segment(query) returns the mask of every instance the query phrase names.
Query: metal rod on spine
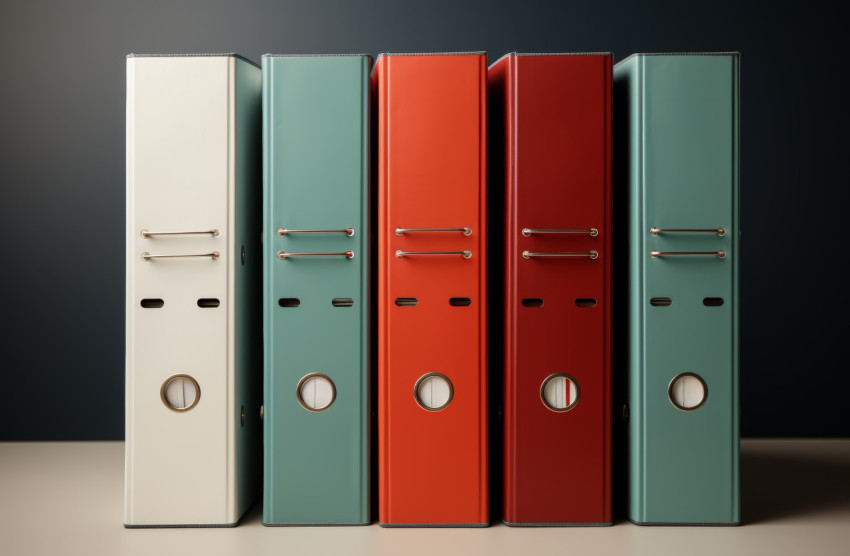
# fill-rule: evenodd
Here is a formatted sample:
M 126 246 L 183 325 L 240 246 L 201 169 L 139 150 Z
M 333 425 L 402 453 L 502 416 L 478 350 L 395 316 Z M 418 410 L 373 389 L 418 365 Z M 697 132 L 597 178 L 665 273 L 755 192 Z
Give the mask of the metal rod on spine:
M 592 237 L 598 236 L 598 229 L 594 228 L 586 229 L 569 230 L 563 229 L 536 229 L 524 228 L 520 231 L 524 237 L 529 237 L 532 235 L 557 234 L 586 234 Z
M 305 257 L 343 257 L 347 259 L 351 259 L 355 256 L 353 251 L 346 251 L 342 253 L 288 253 L 284 251 L 279 251 L 277 255 L 280 260 L 285 260 L 290 258 Z
M 585 257 L 593 260 L 598 258 L 598 252 L 594 250 L 587 252 L 555 252 L 551 253 L 523 251 L 522 255 L 524 259 L 539 258 L 576 258 Z
M 141 230 L 141 236 L 146 239 L 148 239 L 154 236 L 172 236 L 195 235 L 210 235 L 214 237 L 220 236 L 220 232 L 216 229 L 205 231 L 172 232 L 154 232 L 144 229 L 146 230 Z
M 456 256 L 460 256 L 466 259 L 471 258 L 472 254 L 469 250 L 450 252 L 409 252 L 398 250 L 396 252 L 396 256 L 398 259 L 402 259 L 407 256 L 432 256 L 437 255 Z
M 722 250 L 717 251 L 699 252 L 669 252 L 651 251 L 650 255 L 653 258 L 668 257 L 672 256 L 676 257 L 681 256 L 714 256 L 719 259 L 725 258 L 726 252 Z
M 725 236 L 726 232 L 725 228 L 705 229 L 662 229 L 654 227 L 650 229 L 650 233 L 652 236 L 656 236 L 660 234 L 679 233 L 708 233 L 717 235 L 719 237 Z
M 406 233 L 417 233 L 440 232 L 461 232 L 464 236 L 468 236 L 472 234 L 471 228 L 467 227 L 459 228 L 443 228 L 421 229 L 407 229 L 399 227 L 395 229 L 396 236 L 402 236 Z
M 192 258 L 209 257 L 213 260 L 217 260 L 220 258 L 220 254 L 217 250 L 210 253 L 194 254 L 173 254 L 165 255 L 151 254 L 147 252 L 141 253 L 141 259 L 147 263 L 153 259 L 172 258 Z
M 279 228 L 277 232 L 278 236 L 284 237 L 290 234 L 344 234 L 350 237 L 354 235 L 354 228 L 321 230 L 299 230 Z

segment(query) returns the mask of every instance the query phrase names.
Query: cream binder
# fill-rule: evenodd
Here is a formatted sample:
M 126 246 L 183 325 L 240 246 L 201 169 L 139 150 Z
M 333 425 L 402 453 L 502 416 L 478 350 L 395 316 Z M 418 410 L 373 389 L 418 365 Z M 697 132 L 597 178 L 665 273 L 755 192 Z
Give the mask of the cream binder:
M 260 307 L 261 78 L 258 66 L 232 54 L 208 55 L 129 55 L 127 62 L 126 431 L 124 523 L 126 527 L 234 526 L 256 498 L 260 477 L 260 397 L 262 362 Z

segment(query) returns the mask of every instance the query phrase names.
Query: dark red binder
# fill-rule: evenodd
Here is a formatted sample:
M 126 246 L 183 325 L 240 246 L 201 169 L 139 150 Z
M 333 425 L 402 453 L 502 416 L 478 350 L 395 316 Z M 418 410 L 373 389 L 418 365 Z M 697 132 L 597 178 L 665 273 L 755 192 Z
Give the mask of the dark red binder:
M 492 64 L 488 73 L 489 102 L 503 128 L 505 212 L 504 473 L 504 521 L 510 525 L 607 525 L 611 523 L 611 467 L 610 416 L 611 393 L 611 83 L 612 59 L 610 54 L 550 55 L 513 53 Z

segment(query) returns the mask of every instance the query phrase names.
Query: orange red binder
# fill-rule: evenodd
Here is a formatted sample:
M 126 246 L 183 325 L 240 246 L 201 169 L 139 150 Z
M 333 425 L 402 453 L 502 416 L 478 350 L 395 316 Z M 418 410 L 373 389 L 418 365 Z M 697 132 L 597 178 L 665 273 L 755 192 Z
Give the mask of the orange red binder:
M 378 240 L 376 257 L 378 266 L 378 385 L 379 521 L 382 526 L 488 526 L 486 334 L 486 54 L 477 52 L 442 54 L 381 54 L 375 64 L 373 87 L 377 107 Z
M 504 485 L 503 520 L 510 525 L 611 525 L 610 363 L 611 359 L 611 55 L 546 55 L 513 53 L 502 58 L 489 68 L 489 102 L 499 128 L 490 135 L 504 139 L 502 145 L 493 145 L 504 158 L 505 224 L 504 235 L 505 324 L 504 329 Z

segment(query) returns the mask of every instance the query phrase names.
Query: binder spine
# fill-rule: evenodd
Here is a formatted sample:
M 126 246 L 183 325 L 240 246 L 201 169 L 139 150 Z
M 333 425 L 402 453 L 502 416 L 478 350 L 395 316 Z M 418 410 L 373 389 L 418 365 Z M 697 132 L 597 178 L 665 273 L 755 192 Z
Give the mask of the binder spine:
M 233 394 L 226 397 L 227 413 L 226 427 L 227 443 L 233 448 L 227 452 L 227 499 L 228 507 L 235 506 L 238 494 L 238 475 L 237 458 L 238 454 L 236 441 L 238 420 L 234 419 L 235 407 L 239 400 L 241 387 L 237 380 L 236 336 L 235 307 L 239 301 L 236 297 L 236 268 L 234 264 L 235 256 L 226 256 L 227 285 L 226 290 L 227 299 L 231 302 L 226 304 L 226 342 L 232 348 L 227 350 L 227 383 L 233 385 Z M 229 255 L 235 254 L 236 218 L 236 156 L 235 149 L 237 141 L 236 118 L 236 76 L 235 59 L 227 58 L 228 93 L 227 97 L 228 143 L 227 177 L 228 183 L 227 194 L 227 228 L 231 233 L 226 234 L 226 248 Z M 232 521 L 236 522 L 239 516 L 232 516 Z
M 126 225 L 125 236 L 125 458 L 124 473 L 125 483 L 123 524 L 132 524 L 134 520 L 132 501 L 135 497 L 135 486 L 134 482 L 135 466 L 134 446 L 132 441 L 135 415 L 135 392 L 133 378 L 133 362 L 135 354 L 134 338 L 134 325 L 135 291 L 132 278 L 134 269 L 132 255 L 135 249 L 133 231 L 137 229 L 133 199 L 135 170 L 133 153 L 135 148 L 134 144 L 135 106 L 134 100 L 135 82 L 135 73 L 132 65 L 128 62 L 126 68 L 127 94 L 125 111 L 126 123 L 125 139 L 126 145 L 126 169 L 125 173 L 126 185 L 125 216 Z
M 360 295 L 363 300 L 360 321 L 360 341 L 361 345 L 360 362 L 361 373 L 359 386 L 363 405 L 359 417 L 359 435 L 362 440 L 359 462 L 361 472 L 359 488 L 359 512 L 358 524 L 370 524 L 372 519 L 372 449 L 373 439 L 371 434 L 373 409 L 372 390 L 372 328 L 371 324 L 373 307 L 371 284 L 373 266 L 371 189 L 371 82 L 370 78 L 372 63 L 371 56 L 362 56 L 361 61 L 362 67 L 360 85 L 362 93 L 361 104 L 363 108 L 361 115 L 361 147 L 364 151 L 361 172 L 361 182 L 360 225 L 364 236 L 360 244 L 364 257 L 360 270 Z
M 507 183 L 513 179 L 515 168 L 516 139 L 514 121 L 515 116 L 514 95 L 509 94 L 509 89 L 516 84 L 513 82 L 515 57 L 506 55 L 493 64 L 488 71 L 488 103 L 490 111 L 491 156 L 494 170 L 489 178 L 491 195 L 502 195 L 497 214 L 504 214 L 504 230 L 491 232 L 491 253 L 505 252 L 505 256 L 492 265 L 491 284 L 497 274 L 503 276 L 502 291 L 490 293 L 498 305 L 504 305 L 503 327 L 494 333 L 494 337 L 499 336 L 503 346 L 502 368 L 496 371 L 502 381 L 503 399 L 499 408 L 502 420 L 499 432 L 503 437 L 501 454 L 503 474 L 502 479 L 502 518 L 507 523 L 515 522 L 517 494 L 516 457 L 517 453 L 515 408 L 516 404 L 516 374 L 505 371 L 516 367 L 516 305 L 511 301 L 517 299 L 514 257 L 518 253 L 515 234 L 510 232 L 517 228 L 515 189 Z M 496 234 L 503 236 L 496 240 Z M 493 249 L 499 246 L 503 249 Z
M 488 136 L 487 121 L 487 53 L 481 53 L 479 60 L 479 88 L 478 93 L 480 101 L 478 118 L 480 123 L 479 140 L 479 195 L 478 217 L 480 232 L 478 244 L 480 255 L 478 266 L 478 289 L 477 296 L 479 301 L 478 334 L 478 347 L 479 355 L 478 368 L 479 446 L 478 456 L 479 522 L 475 526 L 489 527 L 489 490 L 488 439 L 489 435 L 488 416 L 488 319 L 488 263 L 489 259 L 487 238 L 489 234 L 487 176 L 487 140 Z
M 740 200 L 740 54 L 735 52 L 725 54 L 730 58 L 732 77 L 731 109 L 732 127 L 732 212 L 730 220 L 732 224 L 731 241 L 732 246 L 730 295 L 732 303 L 730 325 L 731 341 L 730 352 L 730 406 L 732 410 L 730 427 L 731 465 L 730 503 L 728 523 L 734 525 L 741 524 L 740 511 L 740 325 L 740 243 L 741 225 Z
M 386 231 L 390 227 L 388 215 L 388 197 L 384 184 L 387 180 L 389 161 L 387 156 L 388 122 L 387 106 L 382 100 L 388 97 L 388 79 L 384 74 L 387 64 L 378 57 L 372 75 L 373 111 L 376 115 L 376 126 L 372 132 L 377 139 L 372 142 L 377 145 L 376 154 L 377 210 L 377 251 L 376 255 L 377 271 L 377 351 L 376 355 L 378 367 L 377 388 L 378 468 L 378 500 L 379 522 L 388 521 L 390 502 L 389 474 L 385 470 L 385 464 L 389 459 L 389 448 L 388 435 L 384 432 L 389 430 L 389 373 L 384 371 L 383 367 L 388 360 L 389 314 L 390 302 L 388 289 L 389 279 L 388 271 L 390 252 Z
M 231 464 L 234 475 L 231 494 L 237 520 L 248 510 L 260 493 L 262 460 L 262 422 L 260 418 L 260 409 L 262 402 L 262 318 L 260 307 L 262 297 L 261 248 L 260 236 L 261 232 L 261 75 L 256 65 L 238 56 L 229 58 L 235 94 L 231 100 L 232 152 L 231 178 L 233 185 L 230 209 L 231 227 L 234 231 L 229 249 L 231 254 L 228 271 L 231 276 L 232 316 L 229 320 L 232 349 L 234 394 L 229 412 L 229 426 L 233 432 L 234 455 Z
M 603 247 L 607 254 L 604 263 L 604 308 L 602 377 L 603 407 L 601 418 L 603 425 L 603 447 L 602 510 L 600 522 L 604 525 L 613 525 L 613 495 L 612 490 L 613 476 L 612 446 L 613 428 L 612 418 L 613 392 L 613 330 L 614 326 L 613 315 L 613 271 L 615 263 L 613 208 L 613 74 L 612 54 L 606 52 L 604 59 L 605 112 L 603 122 L 605 134 L 603 216 L 604 225 L 606 236 Z
M 642 349 L 644 342 L 644 282 L 645 273 L 643 252 L 647 249 L 641 232 L 647 228 L 643 218 L 643 190 L 639 185 L 643 170 L 643 142 L 634 138 L 643 137 L 643 89 L 641 65 L 644 59 L 636 57 L 617 65 L 623 76 L 623 94 L 627 96 L 628 128 L 622 131 L 633 138 L 628 145 L 628 182 L 626 189 L 629 211 L 629 249 L 628 253 L 630 274 L 628 303 L 629 321 L 627 396 L 629 459 L 629 516 L 640 516 L 645 514 L 645 483 L 643 477 L 646 464 L 645 411 L 643 404 L 645 397 L 643 390 L 645 382 Z
M 262 392 L 263 482 L 263 516 L 269 515 L 276 502 L 275 490 L 269 488 L 271 470 L 278 466 L 273 448 L 273 428 L 267 424 L 276 418 L 275 407 L 271 400 L 270 394 L 276 386 L 276 381 L 272 361 L 273 338 L 271 333 L 274 301 L 272 270 L 275 260 L 271 246 L 274 226 L 273 218 L 271 180 L 272 158 L 269 154 L 276 146 L 271 123 L 276 117 L 276 111 L 273 99 L 274 67 L 269 63 L 264 56 L 261 61 L 262 67 L 262 192 L 262 230 L 261 234 L 262 258 L 262 286 L 263 388 Z

